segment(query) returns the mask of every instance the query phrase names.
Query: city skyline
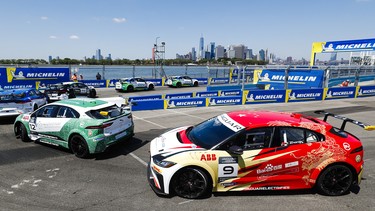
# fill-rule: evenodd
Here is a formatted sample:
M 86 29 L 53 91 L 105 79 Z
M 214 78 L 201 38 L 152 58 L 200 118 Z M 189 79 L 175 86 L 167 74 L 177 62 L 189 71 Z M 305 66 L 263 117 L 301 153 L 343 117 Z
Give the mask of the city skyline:
M 177 2 L 170 0 L 159 2 L 116 0 L 110 0 L 105 2 L 84 0 L 78 1 L 67 0 L 62 3 L 51 3 L 47 0 L 14 0 L 2 2 L 3 11 L 0 15 L 3 32 L 0 42 L 0 59 L 22 59 L 31 58 L 47 60 L 48 56 L 66 58 L 82 59 L 98 49 L 111 53 L 113 59 L 151 59 L 152 55 L 151 50 L 156 42 L 165 42 L 165 59 L 172 59 L 178 54 L 185 54 L 195 48 L 197 52 L 196 57 L 201 56 L 199 39 L 202 35 L 205 41 L 204 50 L 212 41 L 216 46 L 245 45 L 256 54 L 262 49 L 274 54 L 283 59 L 290 57 L 294 59 L 309 59 L 312 42 L 374 38 L 374 27 L 367 22 L 371 20 L 372 9 L 375 4 L 374 0 L 361 0 L 303 1 L 291 0 L 279 1 L 275 0 L 259 1 L 251 1 L 239 0 L 229 3 L 225 1 L 201 1 Z M 200 10 L 205 15 L 199 16 L 193 15 Z

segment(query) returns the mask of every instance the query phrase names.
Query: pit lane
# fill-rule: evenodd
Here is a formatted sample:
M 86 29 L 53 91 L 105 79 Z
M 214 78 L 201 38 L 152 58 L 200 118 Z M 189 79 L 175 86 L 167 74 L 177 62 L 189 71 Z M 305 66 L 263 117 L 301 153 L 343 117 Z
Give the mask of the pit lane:
M 314 110 L 324 109 L 330 112 L 350 117 L 363 122 L 375 124 L 375 96 L 366 98 L 291 103 L 209 107 L 205 108 L 185 108 L 165 110 L 133 112 L 135 124 L 135 136 L 131 141 L 113 146 L 104 153 L 89 159 L 79 159 L 66 150 L 48 145 L 31 143 L 24 143 L 14 137 L 12 120 L 1 120 L 0 129 L 0 209 L 5 210 L 174 210 L 178 209 L 187 210 L 308 210 L 316 209 L 327 210 L 375 210 L 375 203 L 373 199 L 375 192 L 375 132 L 369 132 L 351 124 L 347 124 L 347 129 L 362 140 L 365 152 L 365 169 L 359 193 L 336 197 L 323 196 L 310 191 L 285 191 L 279 192 L 257 191 L 242 193 L 226 193 L 214 194 L 209 198 L 202 200 L 188 200 L 177 197 L 167 198 L 158 197 L 151 189 L 147 182 L 145 165 L 149 158 L 149 141 L 169 129 L 184 125 L 197 124 L 203 120 L 227 111 L 243 109 L 268 110 L 292 112 L 301 112 L 312 116 Z M 149 92 L 117 93 L 112 89 L 98 89 L 98 97 L 147 95 L 166 92 L 180 92 L 203 91 L 204 87 L 175 89 L 165 88 Z

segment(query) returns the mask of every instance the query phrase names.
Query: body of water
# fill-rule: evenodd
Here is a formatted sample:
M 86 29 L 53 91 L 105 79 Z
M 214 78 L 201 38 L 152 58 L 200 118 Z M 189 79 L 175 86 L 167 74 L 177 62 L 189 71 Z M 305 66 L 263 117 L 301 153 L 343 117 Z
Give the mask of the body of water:
M 85 80 L 92 80 L 96 79 L 96 75 L 98 72 L 102 75 L 102 79 L 116 79 L 128 77 L 141 77 L 150 79 L 153 78 L 161 78 L 161 71 L 160 67 L 148 66 L 84 66 L 71 66 L 71 72 L 75 72 L 78 74 L 82 74 Z M 212 67 L 208 68 L 204 66 L 164 66 L 163 69 L 167 76 L 180 75 L 188 75 L 195 78 L 202 78 L 215 77 L 213 78 L 229 77 L 230 67 Z

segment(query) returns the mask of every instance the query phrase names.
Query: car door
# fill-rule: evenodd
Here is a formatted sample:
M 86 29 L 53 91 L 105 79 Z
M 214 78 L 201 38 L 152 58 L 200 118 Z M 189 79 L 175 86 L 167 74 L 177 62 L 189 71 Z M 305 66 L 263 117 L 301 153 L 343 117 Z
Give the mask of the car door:
M 183 76 L 182 79 L 183 82 L 181 83 L 184 85 L 192 85 L 192 79 L 191 78 L 187 76 Z
M 29 125 L 31 134 L 37 136 L 39 141 L 52 144 L 56 144 L 56 140 L 60 140 L 60 137 L 56 134 L 60 133 L 61 129 L 63 126 L 68 120 L 60 119 L 62 118 L 57 118 L 57 115 L 61 106 L 57 105 L 47 105 L 40 109 L 36 112 L 31 115 L 31 120 L 30 118 Z
M 84 95 L 88 94 L 88 89 L 87 85 L 86 85 L 83 83 L 78 83 L 76 84 L 79 91 L 79 95 Z
M 136 83 L 138 88 L 147 88 L 147 86 L 146 81 L 140 78 L 136 78 Z

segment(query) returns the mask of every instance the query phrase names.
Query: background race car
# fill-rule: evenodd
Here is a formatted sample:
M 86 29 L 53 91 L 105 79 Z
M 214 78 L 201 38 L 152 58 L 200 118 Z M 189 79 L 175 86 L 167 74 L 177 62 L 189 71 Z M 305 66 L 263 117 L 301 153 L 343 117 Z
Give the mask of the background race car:
M 198 81 L 197 79 L 193 79 L 188 76 L 170 76 L 165 83 L 167 86 L 171 87 L 175 87 L 179 88 L 185 86 L 198 86 Z
M 65 82 L 61 83 L 53 84 L 47 86 L 47 88 L 43 89 L 45 94 L 47 94 L 50 102 L 67 99 L 74 98 L 78 96 L 84 96 L 92 98 L 95 98 L 97 94 L 95 88 L 92 86 L 88 86 L 85 84 L 81 82 Z
M 334 196 L 345 194 L 360 183 L 363 169 L 363 146 L 358 138 L 345 131 L 345 123 L 350 122 L 369 130 L 375 129 L 375 126 L 370 126 L 354 120 L 328 113 L 322 112 L 325 116 L 324 120 L 293 113 L 287 113 L 260 111 L 233 111 L 207 120 L 195 126 L 177 128 L 165 133 L 151 141 L 150 146 L 151 158 L 148 169 L 148 178 L 150 185 L 157 194 L 174 194 L 186 198 L 199 198 L 209 195 L 212 191 L 223 192 L 230 191 L 307 189 L 315 187 L 321 194 Z M 333 116 L 343 121 L 341 128 L 334 127 L 326 122 L 328 116 Z
M 30 141 L 41 142 L 70 149 L 78 157 L 86 157 L 90 154 L 103 152 L 107 147 L 120 141 L 130 139 L 134 134 L 134 126 L 131 111 L 118 106 L 114 103 L 110 103 L 106 101 L 92 99 L 78 98 L 55 102 L 44 106 L 30 114 L 23 114 L 17 117 L 14 124 L 14 128 L 15 136 L 25 142 Z
M 118 81 L 115 85 L 115 89 L 120 92 L 122 91 L 126 91 L 130 92 L 136 90 L 153 90 L 155 86 L 155 84 L 154 83 L 150 81 L 146 81 L 146 80 L 142 78 L 135 77 L 133 78 L 123 78 Z
M 6 90 L 0 91 L 0 117 L 9 116 L 17 116 L 17 115 L 34 111 L 40 107 L 47 103 L 47 96 L 35 89 L 32 88 L 28 89 Z

